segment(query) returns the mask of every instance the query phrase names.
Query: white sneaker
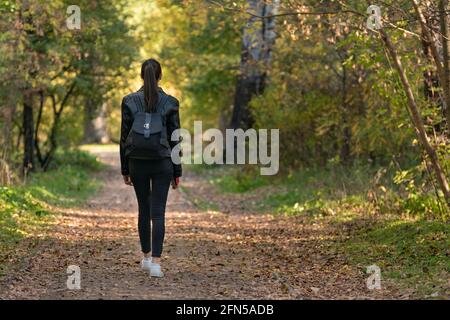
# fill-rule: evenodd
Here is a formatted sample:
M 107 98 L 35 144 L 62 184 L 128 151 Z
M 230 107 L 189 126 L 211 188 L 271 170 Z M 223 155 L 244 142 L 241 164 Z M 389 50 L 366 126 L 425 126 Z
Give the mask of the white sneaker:
M 143 258 L 141 262 L 141 269 L 145 271 L 150 272 L 152 263 L 152 259 L 150 258 Z
M 150 276 L 153 277 L 158 277 L 160 278 L 164 276 L 164 274 L 161 270 L 161 268 L 160 264 L 152 263 L 151 262 L 150 269 Z

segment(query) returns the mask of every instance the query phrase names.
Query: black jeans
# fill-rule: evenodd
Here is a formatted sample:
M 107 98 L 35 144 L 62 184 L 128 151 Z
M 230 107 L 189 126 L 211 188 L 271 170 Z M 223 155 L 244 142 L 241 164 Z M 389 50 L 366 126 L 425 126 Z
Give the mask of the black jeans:
M 133 184 L 137 199 L 139 211 L 138 224 L 138 228 L 142 252 L 147 253 L 152 252 L 152 257 L 160 257 L 162 252 L 165 230 L 165 211 L 167 198 L 170 185 L 173 175 L 173 164 L 170 157 L 158 160 L 129 159 L 129 169 L 131 180 Z

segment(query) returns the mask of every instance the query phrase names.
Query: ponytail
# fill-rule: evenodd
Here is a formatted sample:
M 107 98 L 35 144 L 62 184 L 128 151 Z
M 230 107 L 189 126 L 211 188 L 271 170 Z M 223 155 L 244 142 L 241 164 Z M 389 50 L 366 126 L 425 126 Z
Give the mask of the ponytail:
M 141 77 L 144 81 L 144 88 L 145 108 L 145 112 L 152 113 L 150 112 L 155 112 L 159 97 L 158 92 L 158 82 L 161 78 L 162 74 L 160 64 L 154 59 L 150 59 L 145 61 L 142 65 L 141 70 Z

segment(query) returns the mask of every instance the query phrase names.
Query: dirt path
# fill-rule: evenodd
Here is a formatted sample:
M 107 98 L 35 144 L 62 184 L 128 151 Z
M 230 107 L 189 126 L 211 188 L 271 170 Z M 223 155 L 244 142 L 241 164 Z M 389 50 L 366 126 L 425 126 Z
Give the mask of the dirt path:
M 24 247 L 31 242 L 25 241 L 17 251 L 17 268 L 0 281 L 0 299 L 18 298 L 23 299 L 201 299 L 245 298 L 250 299 L 321 299 L 388 298 L 394 296 L 388 289 L 371 291 L 366 288 L 366 274 L 361 270 L 349 267 L 345 259 L 327 249 L 327 240 L 335 235 L 323 225 L 297 218 L 274 217 L 270 215 L 210 212 L 200 211 L 191 205 L 185 193 L 171 190 L 167 209 L 165 249 L 163 253 L 163 267 L 167 277 L 160 279 L 153 279 L 139 269 L 140 256 L 136 226 L 137 222 L 137 207 L 133 189 L 123 184 L 120 177 L 117 151 L 103 151 L 96 152 L 102 161 L 111 165 L 97 176 L 105 182 L 101 191 L 81 208 L 63 210 L 54 225 L 32 250 Z M 68 290 L 66 268 L 70 265 L 78 265 L 81 269 L 81 290 Z M 207 184 L 200 178 L 186 177 L 183 182 L 187 188 L 208 193 Z M 28 256 L 24 256 L 19 252 L 28 252 Z

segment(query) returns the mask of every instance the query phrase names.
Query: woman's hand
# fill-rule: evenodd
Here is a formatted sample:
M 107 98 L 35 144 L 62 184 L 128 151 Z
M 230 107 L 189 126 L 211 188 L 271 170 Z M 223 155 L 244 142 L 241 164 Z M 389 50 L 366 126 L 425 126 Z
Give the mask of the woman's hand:
M 172 183 L 171 181 L 172 187 L 173 189 L 177 189 L 180 182 L 180 178 L 179 177 L 172 179 Z
M 123 175 L 123 179 L 125 184 L 131 186 L 133 186 L 130 176 L 131 175 Z

